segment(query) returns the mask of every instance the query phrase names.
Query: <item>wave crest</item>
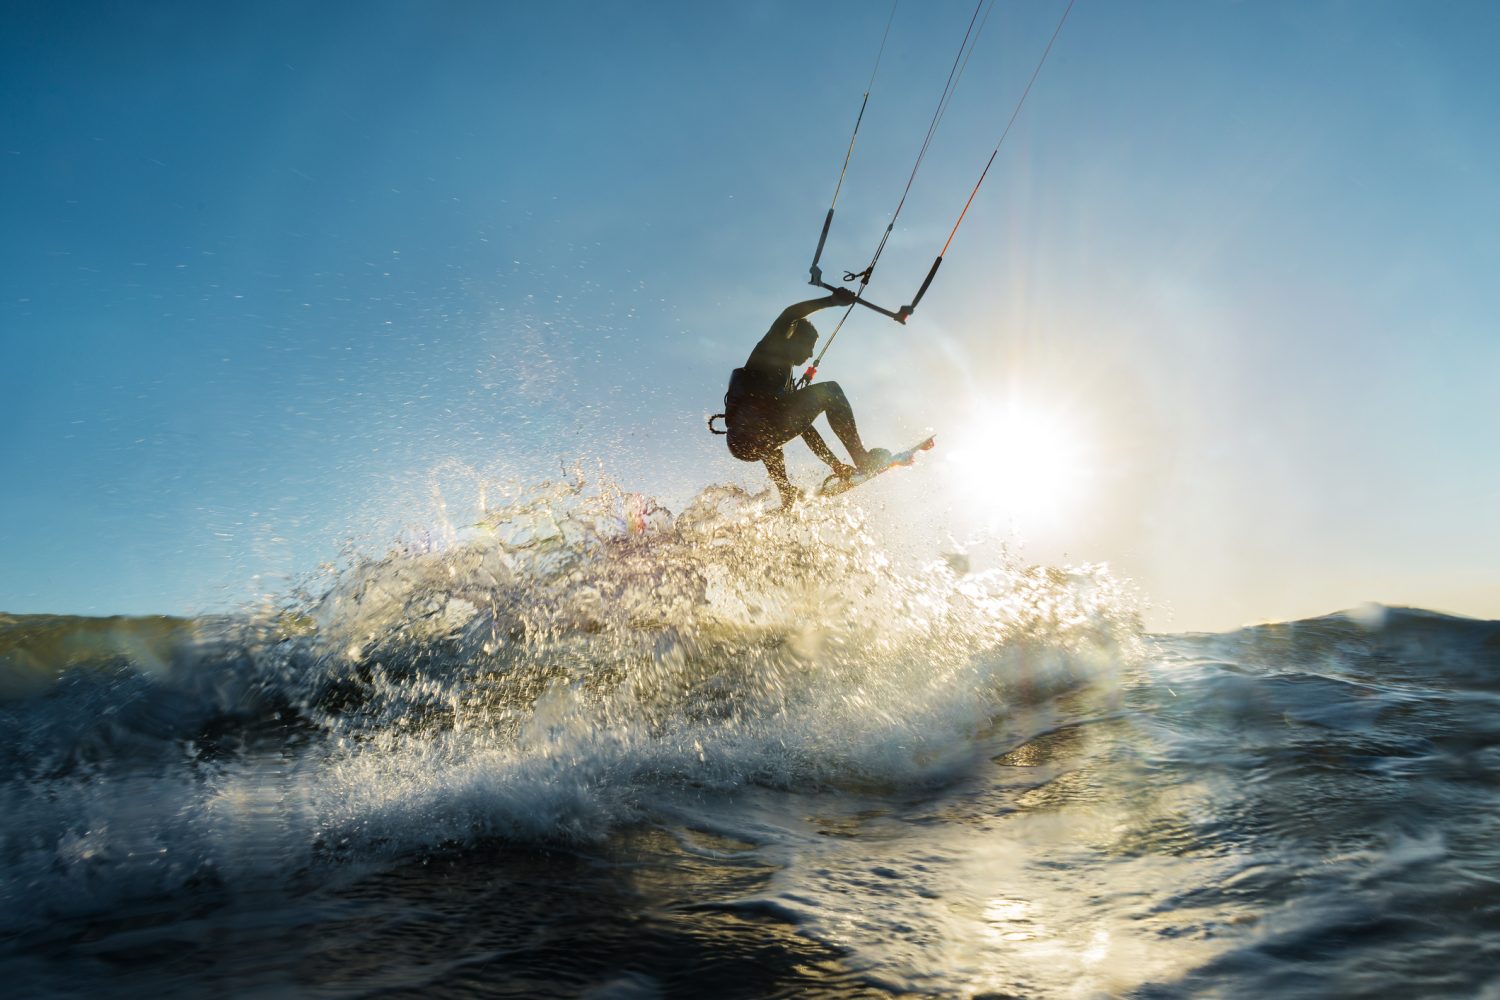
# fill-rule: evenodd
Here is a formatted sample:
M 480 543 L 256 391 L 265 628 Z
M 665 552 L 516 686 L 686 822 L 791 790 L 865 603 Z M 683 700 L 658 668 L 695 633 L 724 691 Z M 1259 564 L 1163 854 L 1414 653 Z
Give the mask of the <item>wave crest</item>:
M 12 898 L 18 920 L 112 904 L 120 897 L 308 872 L 329 861 L 380 858 L 476 838 L 592 839 L 681 800 L 756 785 L 793 788 L 896 786 L 938 780 L 971 763 L 973 738 L 1009 709 L 1110 674 L 1137 655 L 1140 633 L 1130 592 L 1100 566 L 1065 569 L 1012 564 L 964 575 L 940 558 L 905 568 L 852 505 L 814 503 L 783 517 L 735 487 L 708 488 L 676 517 L 641 496 L 574 478 L 532 487 L 460 528 L 411 535 L 383 557 L 354 561 L 319 591 L 252 615 L 152 626 L 172 638 L 142 660 L 131 642 L 100 645 L 95 658 L 28 665 L 57 675 L 50 687 L 0 704 L 9 731 L 10 779 L 0 790 L 11 826 L 0 855 L 13 884 L 95 888 Z M 48 620 L 53 635 L 98 626 Z

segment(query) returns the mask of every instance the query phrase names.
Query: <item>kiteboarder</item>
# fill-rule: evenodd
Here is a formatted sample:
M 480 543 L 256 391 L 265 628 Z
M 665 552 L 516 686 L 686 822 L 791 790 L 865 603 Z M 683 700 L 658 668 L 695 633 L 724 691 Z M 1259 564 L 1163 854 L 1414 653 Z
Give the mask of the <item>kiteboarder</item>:
M 859 281 L 858 292 L 826 283 L 820 264 L 870 92 L 867 86 L 809 270 L 809 283 L 832 291 L 829 297 L 800 302 L 785 309 L 742 366 L 733 372 L 725 398 L 726 412 L 709 417 L 708 428 L 716 434 L 727 434 L 729 450 L 738 460 L 763 462 L 780 493 L 784 508 L 792 505 L 802 494 L 787 478 L 782 445 L 800 435 L 814 453 L 834 470 L 817 491 L 819 496 L 834 496 L 892 467 L 911 464 L 918 452 L 934 448 L 933 436 L 894 456 L 884 449 L 864 449 L 848 402 L 837 382 L 809 384 L 844 322 L 840 319 L 817 358 L 798 382 L 793 382 L 792 367 L 810 358 L 819 333 L 805 317 L 830 306 L 847 306 L 846 320 L 856 303 L 904 325 L 928 291 L 972 203 L 989 172 L 1076 0 L 1069 0 L 1010 117 L 942 247 L 910 303 L 892 311 L 863 297 L 903 208 L 936 129 L 977 41 L 975 27 L 984 3 L 978 4 L 965 32 L 907 183 L 866 268 L 843 273 L 844 282 Z M 855 462 L 853 467 L 839 461 L 811 425 L 823 413 Z M 885 46 L 884 35 L 875 62 L 877 72 Z M 713 427 L 719 418 L 725 421 L 724 431 Z
M 729 450 L 738 460 L 763 462 L 781 497 L 783 509 L 791 506 L 803 493 L 788 480 L 782 446 L 799 435 L 812 451 L 842 479 L 876 471 L 891 462 L 886 449 L 866 449 L 860 438 L 850 404 L 837 382 L 825 382 L 797 387 L 793 380 L 793 367 L 810 359 L 819 333 L 806 316 L 832 306 L 848 306 L 855 301 L 855 292 L 839 287 L 829 296 L 797 303 L 785 309 L 752 351 L 744 366 L 733 371 L 725 398 L 724 420 Z M 825 412 L 831 428 L 848 451 L 854 466 L 839 461 L 813 426 L 814 419 Z

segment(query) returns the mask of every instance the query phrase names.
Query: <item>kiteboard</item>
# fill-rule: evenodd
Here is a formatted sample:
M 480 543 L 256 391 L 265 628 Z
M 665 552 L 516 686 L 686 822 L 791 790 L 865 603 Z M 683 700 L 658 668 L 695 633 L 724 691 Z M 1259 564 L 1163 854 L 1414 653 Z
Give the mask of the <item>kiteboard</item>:
M 835 474 L 828 477 L 819 489 L 817 495 L 821 497 L 831 497 L 845 492 L 870 480 L 894 467 L 913 465 L 918 452 L 933 449 L 936 439 L 930 436 L 921 442 L 901 452 L 893 454 L 887 463 L 867 472 L 856 473 L 846 478 L 842 478 Z

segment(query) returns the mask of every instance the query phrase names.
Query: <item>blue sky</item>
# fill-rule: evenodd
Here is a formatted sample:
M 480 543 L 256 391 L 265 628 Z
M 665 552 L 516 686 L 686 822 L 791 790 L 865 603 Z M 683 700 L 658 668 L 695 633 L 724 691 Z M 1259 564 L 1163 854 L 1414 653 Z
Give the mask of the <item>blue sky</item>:
M 431 486 L 462 491 L 463 469 L 526 478 L 581 458 L 676 507 L 710 482 L 764 483 L 701 429 L 727 378 L 782 306 L 811 294 L 804 275 L 889 9 L 882 4 L 411 4 L 7 4 L 0 16 L 0 82 L 5 90 L 0 310 L 6 419 L 0 426 L 0 610 L 87 613 L 193 612 L 275 594 L 351 545 L 374 550 L 434 516 Z M 1004 539 L 1039 561 L 1106 562 L 1141 586 L 1154 627 L 1192 630 L 1319 613 L 1369 600 L 1500 616 L 1500 474 L 1494 462 L 1500 210 L 1492 166 L 1500 160 L 1500 8 L 1480 3 L 1079 3 L 921 309 L 905 329 L 861 311 L 842 332 L 822 375 L 842 382 L 870 441 L 899 446 L 933 428 L 940 450 L 862 497 L 884 528 L 917 552 Z M 871 297 L 905 302 L 946 236 L 1064 5 L 998 0 L 881 263 Z M 825 257 L 827 271 L 863 265 L 894 206 L 973 4 L 900 5 Z M 818 472 L 794 445 L 792 466 L 809 482 Z

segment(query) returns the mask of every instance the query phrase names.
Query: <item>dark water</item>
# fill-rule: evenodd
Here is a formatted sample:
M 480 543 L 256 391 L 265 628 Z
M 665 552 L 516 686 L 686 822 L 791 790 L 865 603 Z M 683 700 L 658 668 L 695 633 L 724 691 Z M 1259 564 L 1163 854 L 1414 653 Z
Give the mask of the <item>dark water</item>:
M 482 525 L 345 569 L 331 584 L 270 610 L 215 620 L 1 618 L 0 975 L 12 996 L 539 996 L 1500 997 L 1500 624 L 1384 607 L 1221 635 L 1143 635 L 1127 592 L 1101 568 L 1006 567 L 958 576 L 947 561 L 907 565 L 882 548 L 853 510 L 834 505 L 765 519 L 735 491 L 711 491 L 678 517 L 575 483 L 513 498 Z

